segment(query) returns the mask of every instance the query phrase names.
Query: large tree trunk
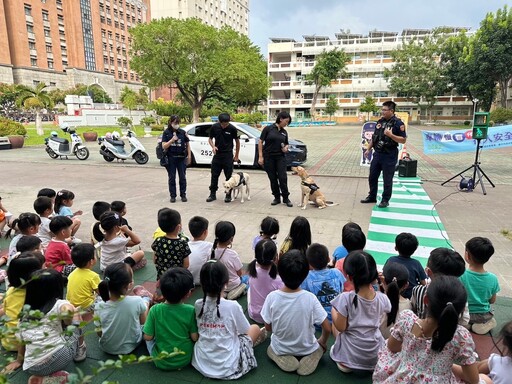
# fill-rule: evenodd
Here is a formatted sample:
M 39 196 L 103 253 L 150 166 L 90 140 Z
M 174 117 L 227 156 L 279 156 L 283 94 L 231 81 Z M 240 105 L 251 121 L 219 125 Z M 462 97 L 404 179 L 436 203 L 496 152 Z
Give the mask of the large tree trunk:
M 508 80 L 510 79 L 499 80 L 500 94 L 500 101 L 501 107 L 506 108 L 507 108 L 507 104 L 508 86 Z
M 316 87 L 313 96 L 311 104 L 310 111 L 311 120 L 313 121 L 315 120 L 316 104 L 316 103 L 320 89 L 320 87 Z
M 44 133 L 43 127 L 42 126 L 42 122 L 39 109 L 38 111 L 37 109 L 36 114 L 36 131 L 38 135 L 43 135 Z
M 200 118 L 200 114 L 201 106 L 199 105 L 195 105 L 192 107 L 193 115 L 193 122 L 195 123 L 199 122 Z

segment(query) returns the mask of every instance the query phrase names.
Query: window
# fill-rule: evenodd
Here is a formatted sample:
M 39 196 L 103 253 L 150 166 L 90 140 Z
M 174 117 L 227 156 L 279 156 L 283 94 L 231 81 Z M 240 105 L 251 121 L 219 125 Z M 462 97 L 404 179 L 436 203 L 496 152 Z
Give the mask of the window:
M 54 67 L 54 65 L 53 60 L 48 60 L 47 63 L 49 69 L 53 69 Z
M 27 27 L 27 31 L 28 33 L 32 33 L 32 34 L 34 33 L 33 26 L 29 24 L 27 24 L 26 27 Z
M 94 45 L 94 39 L 92 31 L 92 20 L 91 11 L 90 0 L 80 0 L 81 15 L 82 27 L 82 33 L 84 44 L 85 66 L 87 70 L 96 70 L 95 56 Z
M 357 114 L 357 109 L 353 108 L 344 108 L 343 111 L 343 116 L 356 116 Z
M 50 82 L 50 86 L 56 86 L 56 82 Z
M 51 53 L 52 51 L 52 45 L 50 44 L 46 44 L 46 52 Z
M 46 28 L 44 30 L 44 36 L 47 37 L 51 37 L 50 29 Z
M 37 67 L 37 60 L 36 58 L 32 58 L 30 59 L 31 63 L 31 66 L 36 67 Z
M 64 23 L 64 19 L 63 15 L 58 15 L 58 20 L 59 24 L 63 24 Z
M 42 11 L 42 17 L 43 21 L 49 21 L 49 16 L 48 11 Z
M 31 6 L 27 4 L 25 4 L 24 7 L 24 11 L 26 16 L 31 16 Z
M 29 49 L 31 50 L 35 50 L 36 48 L 35 42 L 33 42 L 29 41 Z

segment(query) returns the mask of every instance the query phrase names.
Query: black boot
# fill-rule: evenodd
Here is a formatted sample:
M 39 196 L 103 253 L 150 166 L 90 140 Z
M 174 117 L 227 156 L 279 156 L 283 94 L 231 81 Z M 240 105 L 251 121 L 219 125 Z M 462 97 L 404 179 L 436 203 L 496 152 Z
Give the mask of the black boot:
M 206 200 L 206 202 L 211 202 L 216 200 L 216 195 L 215 193 L 211 193 Z
M 232 200 L 231 195 L 231 191 L 225 195 L 225 197 L 224 202 L 226 203 L 230 203 Z

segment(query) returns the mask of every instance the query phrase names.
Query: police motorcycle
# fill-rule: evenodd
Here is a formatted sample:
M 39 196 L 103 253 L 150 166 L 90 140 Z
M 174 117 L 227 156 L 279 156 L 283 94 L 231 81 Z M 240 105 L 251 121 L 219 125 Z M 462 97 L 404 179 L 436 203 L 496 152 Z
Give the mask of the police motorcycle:
M 119 132 L 114 131 L 112 134 L 107 133 L 104 137 L 98 138 L 98 143 L 100 146 L 100 153 L 106 162 L 111 162 L 116 159 L 123 161 L 132 157 L 138 164 L 146 164 L 149 159 L 144 147 L 136 137 L 135 133 L 128 129 L 127 136 L 130 146 L 130 151 L 125 151 L 125 142 L 121 140 Z
M 65 133 L 69 133 L 71 137 L 71 144 L 68 139 L 58 137 L 57 132 L 53 131 L 51 132 L 51 136 L 45 139 L 46 151 L 51 158 L 56 159 L 65 157 L 66 159 L 70 156 L 75 156 L 80 160 L 86 160 L 90 155 L 88 148 L 84 146 L 81 138 L 76 132 L 76 128 L 68 126 L 68 125 L 64 123 L 59 126 Z

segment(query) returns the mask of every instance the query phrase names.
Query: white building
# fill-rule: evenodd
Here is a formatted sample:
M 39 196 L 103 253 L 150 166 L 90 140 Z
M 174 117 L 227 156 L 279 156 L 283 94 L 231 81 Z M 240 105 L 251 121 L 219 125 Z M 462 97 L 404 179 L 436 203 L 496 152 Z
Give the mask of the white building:
M 372 31 L 366 36 L 344 32 L 335 34 L 337 40 L 331 40 L 325 36 L 304 36 L 305 41 L 299 42 L 292 39 L 271 38 L 272 43 L 268 45 L 269 58 L 268 73 L 272 80 L 266 110 L 271 121 L 279 111 L 287 111 L 297 120 L 308 118 L 314 89 L 314 85 L 307 85 L 304 79 L 311 71 L 315 64 L 315 57 L 325 50 L 342 49 L 352 57 L 346 68 L 347 76 L 332 82 L 330 87 L 322 88 L 315 107 L 319 111 L 325 108 L 325 103 L 329 96 L 333 95 L 337 98 L 340 108 L 334 117 L 339 122 L 358 122 L 367 114 L 361 114 L 358 108 L 366 96 L 372 96 L 379 105 L 388 100 L 396 102 L 400 111 L 409 112 L 411 121 L 423 120 L 427 119 L 425 110 L 420 112 L 418 105 L 388 91 L 388 81 L 384 77 L 384 69 L 393 67 L 392 51 L 400 47 L 404 41 L 431 34 L 432 30 L 408 29 L 401 33 Z M 440 95 L 432 111 L 432 118 L 446 122 L 471 120 L 472 104 L 466 97 L 454 95 Z M 463 28 L 453 28 L 454 34 Z
M 205 24 L 220 28 L 226 25 L 231 27 L 241 34 L 248 35 L 249 31 L 249 0 L 150 0 L 151 14 L 151 18 L 156 19 L 170 17 L 181 19 L 192 18 L 200 18 Z

